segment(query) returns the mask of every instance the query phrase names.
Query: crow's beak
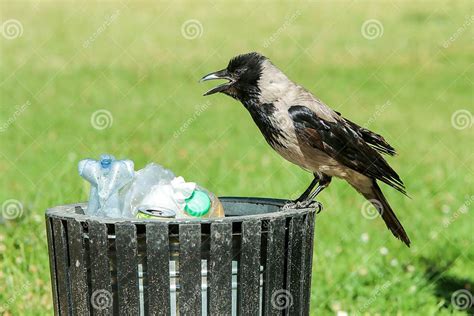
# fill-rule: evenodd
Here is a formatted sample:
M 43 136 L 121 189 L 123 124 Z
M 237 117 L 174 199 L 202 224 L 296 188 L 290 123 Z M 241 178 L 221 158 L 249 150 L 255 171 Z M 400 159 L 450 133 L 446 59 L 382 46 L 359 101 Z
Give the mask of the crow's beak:
M 228 82 L 219 85 L 204 93 L 204 97 L 205 96 L 217 93 L 217 92 L 221 92 L 225 90 L 230 87 L 231 84 L 234 83 L 234 79 L 230 76 L 227 70 L 228 69 L 223 69 L 209 74 L 200 79 L 200 82 L 202 82 L 210 80 L 223 79 L 228 80 Z

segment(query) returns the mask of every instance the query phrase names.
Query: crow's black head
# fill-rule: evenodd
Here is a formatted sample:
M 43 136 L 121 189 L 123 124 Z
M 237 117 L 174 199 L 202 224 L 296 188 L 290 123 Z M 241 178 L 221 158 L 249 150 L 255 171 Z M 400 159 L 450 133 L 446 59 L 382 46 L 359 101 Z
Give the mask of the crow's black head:
M 258 81 L 260 78 L 262 71 L 262 64 L 267 58 L 260 54 L 255 52 L 239 55 L 231 59 L 226 69 L 211 73 L 203 77 L 200 81 L 204 81 L 218 79 L 225 79 L 229 81 L 208 91 L 203 95 L 210 95 L 219 92 L 226 94 L 242 101 L 243 100 L 256 96 L 259 92 Z

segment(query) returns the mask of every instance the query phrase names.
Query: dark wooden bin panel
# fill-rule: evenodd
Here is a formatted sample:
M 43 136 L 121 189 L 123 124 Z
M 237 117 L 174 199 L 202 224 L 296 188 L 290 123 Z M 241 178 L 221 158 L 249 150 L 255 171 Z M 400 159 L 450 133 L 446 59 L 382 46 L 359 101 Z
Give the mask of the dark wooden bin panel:
M 109 249 L 108 234 L 106 225 L 95 221 L 88 221 L 89 251 L 90 272 L 91 284 L 91 294 L 90 298 L 92 315 L 113 315 L 113 299 L 111 283 L 111 277 L 109 265 Z
M 83 229 L 81 223 L 73 219 L 67 221 L 68 238 L 69 246 L 70 270 L 71 287 L 73 295 L 72 296 L 72 309 L 74 315 L 89 315 L 89 300 L 90 294 L 88 293 L 87 274 L 87 264 L 84 244 L 83 239 Z
M 263 315 L 281 315 L 281 309 L 279 303 L 274 300 L 284 288 L 285 258 L 285 236 L 286 230 L 285 228 L 286 222 L 285 218 L 280 218 L 269 221 L 268 232 L 266 258 L 264 280 Z
M 55 261 L 56 256 L 54 248 L 54 239 L 52 223 L 52 219 L 46 216 L 46 225 L 48 244 L 49 259 L 50 269 L 51 284 L 52 290 L 52 295 L 54 311 L 54 315 L 59 315 L 59 305 L 58 301 L 57 282 L 56 271 L 57 269 L 56 264 L 56 259 Z
M 260 295 L 260 257 L 261 235 L 261 220 L 249 220 L 242 223 L 241 254 L 239 267 L 238 298 L 239 302 L 238 313 L 240 315 L 259 315 Z
M 210 236 L 211 240 L 210 249 L 210 253 L 208 265 L 208 312 L 209 315 L 231 315 L 232 311 L 232 223 L 212 223 Z
M 56 269 L 57 285 L 59 308 L 59 315 L 68 315 L 72 313 L 71 296 L 71 290 L 68 269 L 68 261 L 67 242 L 64 225 L 62 220 L 58 219 L 53 219 L 53 226 L 54 244 L 56 259 Z
M 309 315 L 310 309 L 311 291 L 312 266 L 314 227 L 315 214 L 316 213 L 312 212 L 307 214 L 306 218 L 306 222 L 305 226 L 307 231 L 306 234 L 306 239 L 303 244 L 303 255 L 304 261 L 303 278 L 304 278 L 302 286 L 303 293 L 302 297 L 303 305 L 303 315 Z
M 135 224 L 127 223 L 121 223 L 116 226 L 116 243 L 117 265 L 118 302 L 119 312 L 120 315 L 139 315 L 139 300 L 138 271 L 137 242 Z
M 179 227 L 179 285 L 180 287 L 178 295 L 178 308 L 180 315 L 200 315 L 202 310 L 201 293 L 201 224 L 181 224 Z
M 289 307 L 288 315 L 302 315 L 303 309 L 302 299 L 303 263 L 302 250 L 303 252 L 303 240 L 305 240 L 306 228 L 304 225 L 304 220 L 303 216 L 293 217 L 290 223 L 289 232 L 289 239 L 288 243 L 289 247 L 287 272 L 288 270 L 287 288 L 290 302 L 292 303 Z
M 148 223 L 146 226 L 146 251 L 147 273 L 147 285 L 145 293 L 145 315 L 161 315 L 165 316 L 170 314 L 170 286 L 169 247 L 168 224 L 164 222 L 162 223 Z

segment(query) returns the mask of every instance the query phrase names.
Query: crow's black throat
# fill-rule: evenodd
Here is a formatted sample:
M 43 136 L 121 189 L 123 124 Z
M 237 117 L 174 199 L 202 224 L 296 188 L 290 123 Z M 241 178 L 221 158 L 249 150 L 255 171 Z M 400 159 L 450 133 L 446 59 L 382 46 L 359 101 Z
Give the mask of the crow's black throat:
M 253 101 L 242 102 L 251 115 L 254 121 L 262 133 L 267 142 L 273 147 L 277 146 L 282 147 L 287 147 L 284 142 L 286 138 L 282 128 L 277 124 L 279 120 L 275 116 L 276 111 L 277 113 L 277 108 L 271 103 L 258 104 L 257 102 Z

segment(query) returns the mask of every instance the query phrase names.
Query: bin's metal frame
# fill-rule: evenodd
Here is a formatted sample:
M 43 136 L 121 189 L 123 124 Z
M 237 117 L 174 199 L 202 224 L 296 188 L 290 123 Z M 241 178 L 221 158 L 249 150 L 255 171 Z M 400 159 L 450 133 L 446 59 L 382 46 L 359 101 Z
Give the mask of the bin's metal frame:
M 179 315 L 201 315 L 204 311 L 209 315 L 309 315 L 315 209 L 298 209 L 280 210 L 285 200 L 274 199 L 223 197 L 222 201 L 226 214 L 226 218 L 204 219 L 177 219 L 167 220 L 99 218 L 83 215 L 81 209 L 87 206 L 83 203 L 60 206 L 46 210 L 46 222 L 55 315 L 171 315 L 174 308 Z M 202 262 L 207 266 L 205 277 L 202 271 Z M 169 290 L 174 287 L 176 291 L 174 298 Z M 202 288 L 205 283 L 206 296 L 202 296 Z M 172 264 L 176 271 L 169 271 Z M 237 289 L 231 287 L 237 281 Z M 234 273 L 237 266 L 237 280 Z

